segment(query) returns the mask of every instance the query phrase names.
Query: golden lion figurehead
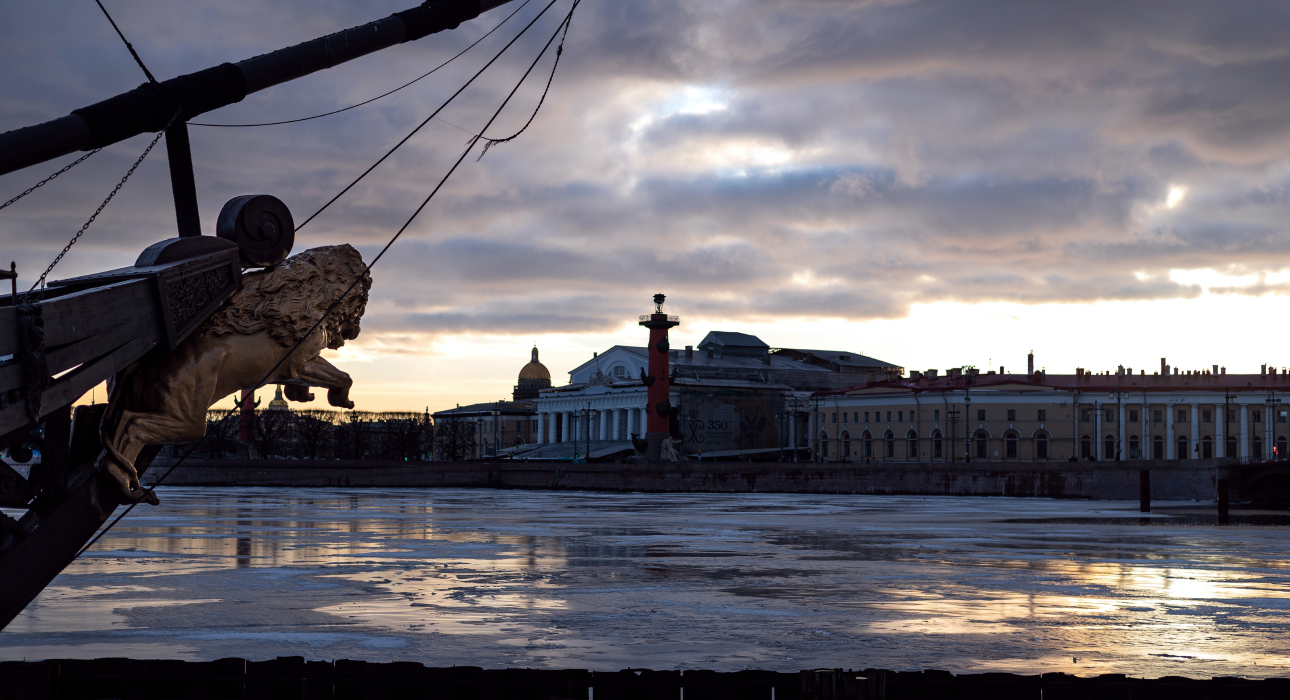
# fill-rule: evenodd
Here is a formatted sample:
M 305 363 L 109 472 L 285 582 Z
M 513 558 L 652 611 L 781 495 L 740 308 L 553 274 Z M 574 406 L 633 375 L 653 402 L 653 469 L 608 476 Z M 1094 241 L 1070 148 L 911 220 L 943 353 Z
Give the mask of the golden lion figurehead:
M 352 289 L 318 328 L 326 335 L 326 346 L 335 350 L 358 335 L 371 283 L 359 251 L 347 244 L 310 249 L 288 258 L 279 265 L 264 271 L 245 275 L 242 288 L 204 324 L 198 333 L 210 336 L 266 332 L 282 345 L 292 345 L 301 340 L 335 302 L 353 285 Z

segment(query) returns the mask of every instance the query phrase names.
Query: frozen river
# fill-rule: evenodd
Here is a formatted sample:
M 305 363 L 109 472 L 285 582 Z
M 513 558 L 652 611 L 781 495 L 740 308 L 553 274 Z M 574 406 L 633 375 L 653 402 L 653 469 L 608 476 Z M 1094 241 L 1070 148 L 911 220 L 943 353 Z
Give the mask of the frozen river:
M 161 507 L 141 506 L 56 580 L 0 637 L 0 660 L 122 656 L 208 660 L 222 657 L 411 660 L 433 666 L 706 669 L 835 667 L 1098 674 L 1290 676 L 1290 564 L 1287 526 L 1211 526 L 1212 518 L 1139 520 L 1136 503 L 990 498 L 711 494 L 628 494 L 396 489 L 165 489 Z M 1156 504 L 1165 512 L 1182 512 L 1183 504 Z

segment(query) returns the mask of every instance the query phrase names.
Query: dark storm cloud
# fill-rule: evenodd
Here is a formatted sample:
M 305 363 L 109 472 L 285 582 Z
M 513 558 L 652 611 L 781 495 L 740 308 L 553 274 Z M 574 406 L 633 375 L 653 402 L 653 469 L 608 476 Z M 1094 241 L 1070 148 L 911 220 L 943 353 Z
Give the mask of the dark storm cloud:
M 391 333 L 602 331 L 633 318 L 654 291 L 666 291 L 683 312 L 722 317 L 897 318 L 918 302 L 1008 300 L 1030 303 L 1194 297 L 1201 289 L 1169 281 L 1169 269 L 1209 267 L 1264 274 L 1290 266 L 1290 81 L 1290 7 L 1274 2 L 1015 2 L 759 0 L 726 3 L 585 1 L 574 20 L 560 70 L 542 112 L 523 136 L 465 164 L 377 267 L 368 328 Z M 269 192 L 284 198 L 301 222 L 419 122 L 512 34 L 518 22 L 436 75 L 381 102 L 326 119 L 262 129 L 192 128 L 200 196 L 208 234 L 221 203 L 238 193 Z M 59 0 L 0 7 L 0 130 L 50 119 L 139 84 L 142 76 L 95 7 Z M 261 53 L 401 10 L 412 1 L 294 3 L 114 0 L 109 7 L 160 78 Z M 349 240 L 371 258 L 417 207 L 506 93 L 568 7 L 564 0 L 489 73 L 372 175 L 300 232 L 297 248 Z M 476 39 L 515 6 L 510 4 L 458 29 L 260 93 L 202 119 L 222 123 L 296 118 L 363 100 L 420 74 Z M 28 278 L 55 254 L 148 142 L 145 135 L 112 147 L 0 216 L 0 240 Z M 128 264 L 147 243 L 173 235 L 166 166 L 159 148 L 60 267 L 55 278 Z M 542 90 L 539 77 L 523 88 L 488 135 L 507 135 L 522 126 Z M 0 178 L 3 199 L 59 166 L 52 162 Z M 1284 284 L 1262 284 L 1223 293 L 1285 293 Z M 516 18 L 525 22 L 538 11 L 534 2 Z

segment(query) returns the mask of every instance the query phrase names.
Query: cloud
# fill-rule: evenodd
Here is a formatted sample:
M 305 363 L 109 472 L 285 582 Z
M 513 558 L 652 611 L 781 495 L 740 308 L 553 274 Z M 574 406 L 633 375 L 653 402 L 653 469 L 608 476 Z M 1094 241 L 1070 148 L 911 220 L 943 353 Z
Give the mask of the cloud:
M 998 2 L 985 5 L 935 1 L 651 0 L 581 5 L 544 109 L 521 138 L 466 161 L 377 266 L 368 329 L 377 334 L 599 332 L 629 321 L 661 290 L 683 312 L 723 318 L 897 318 L 920 302 L 1005 300 L 1034 303 L 1191 298 L 1201 288 L 1169 281 L 1168 270 L 1234 266 L 1262 274 L 1289 267 L 1290 97 L 1289 7 L 1274 2 Z M 538 10 L 532 3 L 507 27 L 433 77 L 370 106 L 302 124 L 254 129 L 192 129 L 200 199 L 207 234 L 222 203 L 237 194 L 269 192 L 285 200 L 301 222 L 421 121 Z M 143 77 L 95 8 L 58 0 L 0 7 L 0 130 L 26 126 L 134 87 Z M 296 3 L 120 0 L 111 8 L 124 31 L 160 78 L 248 57 L 402 10 L 410 1 Z M 559 21 L 554 13 L 392 158 L 299 233 L 298 248 L 349 240 L 370 260 L 412 214 L 463 150 L 468 131 L 479 129 Z M 516 5 L 507 5 L 459 28 L 260 93 L 203 118 L 221 124 L 293 118 L 345 106 L 401 84 L 467 46 Z M 112 147 L 0 215 L 0 239 L 28 280 L 58 252 L 147 143 L 140 136 Z M 165 152 L 158 148 L 59 267 L 55 278 L 129 264 L 147 244 L 174 234 Z M 522 89 L 489 135 L 506 135 L 523 124 L 544 86 L 537 77 Z M 4 199 L 60 166 L 61 160 L 0 177 Z M 1210 290 L 1226 294 L 1284 293 L 1283 285 Z

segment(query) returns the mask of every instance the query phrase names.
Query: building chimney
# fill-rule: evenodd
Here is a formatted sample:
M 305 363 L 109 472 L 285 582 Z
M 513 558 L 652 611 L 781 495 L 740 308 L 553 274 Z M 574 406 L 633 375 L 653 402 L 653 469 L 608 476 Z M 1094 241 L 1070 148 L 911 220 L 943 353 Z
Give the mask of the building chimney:
M 1216 374 L 1215 375 L 1219 374 L 1219 365 L 1215 364 L 1212 367 L 1212 374 Z
M 685 348 L 685 356 L 688 360 L 693 358 L 693 346 L 687 345 Z
M 1124 376 L 1125 374 L 1125 368 L 1122 364 L 1117 367 L 1117 371 L 1116 376 Z
M 922 372 L 914 370 L 910 374 L 910 379 L 914 381 L 920 381 L 922 378 Z
M 950 379 L 957 379 L 961 377 L 962 373 L 962 368 L 951 368 L 947 370 Z
M 1033 350 L 1028 353 L 1027 360 L 1027 374 L 1033 376 L 1034 372 L 1034 355 Z
M 1169 374 L 1169 369 L 1165 358 L 1162 357 L 1160 360 L 1160 372 L 1163 376 Z
M 1220 374 L 1225 375 L 1226 373 L 1226 369 L 1225 367 L 1221 367 L 1220 370 Z
M 1179 368 L 1173 368 L 1173 373 L 1175 376 L 1179 375 Z
M 1001 375 L 1005 374 L 1005 367 L 1001 365 L 999 369 L 999 374 Z
M 927 376 L 932 379 L 936 379 L 938 376 L 938 369 L 930 369 L 925 372 Z
M 1261 370 L 1260 372 L 1261 376 L 1267 375 L 1266 374 L 1266 363 L 1265 365 L 1261 365 Z

